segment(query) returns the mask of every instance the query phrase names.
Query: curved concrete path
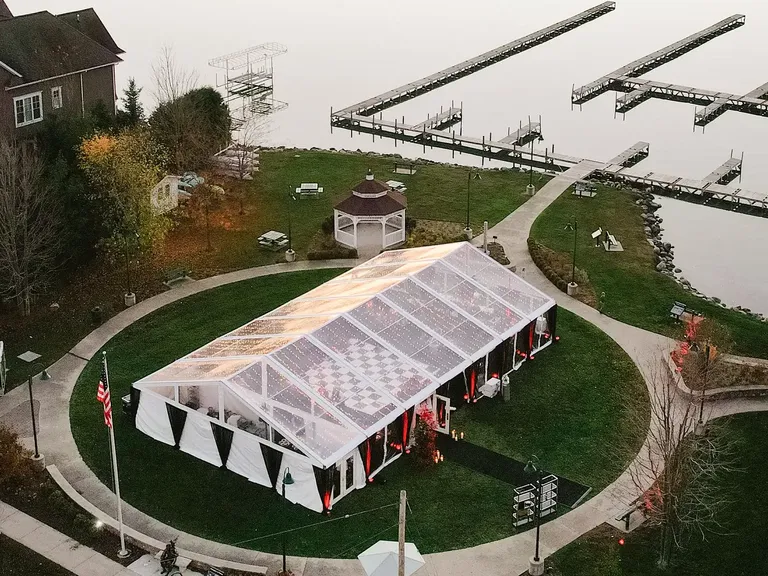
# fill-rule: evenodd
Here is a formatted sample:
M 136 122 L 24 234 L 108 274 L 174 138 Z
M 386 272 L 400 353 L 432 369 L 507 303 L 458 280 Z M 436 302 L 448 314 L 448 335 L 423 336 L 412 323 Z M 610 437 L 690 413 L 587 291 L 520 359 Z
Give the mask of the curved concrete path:
M 359 262 L 347 261 L 301 262 L 250 269 L 199 281 L 159 295 L 121 313 L 90 334 L 50 369 L 53 380 L 36 386 L 36 397 L 41 403 L 41 446 L 49 461 L 55 463 L 68 481 L 91 502 L 111 515 L 114 507 L 114 494 L 95 477 L 80 457 L 69 428 L 68 401 L 77 378 L 88 360 L 113 336 L 137 319 L 166 304 L 198 292 L 236 281 L 288 271 L 353 266 Z M 667 338 L 614 320 L 557 290 L 534 265 L 527 251 L 527 240 L 532 225 L 540 213 L 575 181 L 588 175 L 596 166 L 586 161 L 550 181 L 539 193 L 490 230 L 504 246 L 519 275 L 554 298 L 560 306 L 578 315 L 601 329 L 619 344 L 634 361 L 651 391 L 654 384 L 653 371 L 676 343 Z M 522 574 L 526 569 L 534 544 L 534 532 L 530 530 L 501 540 L 465 549 L 428 555 L 425 569 L 428 574 L 494 576 Z M 579 507 L 543 525 L 541 529 L 541 551 L 544 558 L 591 529 L 613 518 L 638 496 L 629 472 L 625 471 L 614 483 Z M 232 547 L 182 533 L 128 506 L 123 511 L 127 525 L 158 540 L 179 536 L 179 547 L 217 558 L 253 565 L 264 565 L 276 572 L 279 556 Z M 291 558 L 289 567 L 297 574 L 360 576 L 363 572 L 357 560 Z M 740 412 L 768 410 L 768 399 L 748 399 L 718 403 L 712 410 L 711 418 Z M 18 388 L 0 401 L 0 418 L 23 400 L 24 392 Z

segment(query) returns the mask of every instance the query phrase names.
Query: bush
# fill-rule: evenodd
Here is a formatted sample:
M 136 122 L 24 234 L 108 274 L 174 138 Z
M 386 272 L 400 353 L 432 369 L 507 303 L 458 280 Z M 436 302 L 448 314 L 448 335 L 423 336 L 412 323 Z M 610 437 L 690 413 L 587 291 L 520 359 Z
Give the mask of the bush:
M 40 473 L 33 465 L 30 452 L 22 447 L 18 440 L 18 435 L 8 428 L 0 424 L 0 498 L 28 494 L 40 482 Z
M 321 226 L 323 233 L 330 235 L 334 234 L 334 217 L 332 214 L 322 221 Z
M 358 258 L 357 250 L 349 248 L 337 247 L 336 248 L 323 250 L 319 250 L 308 252 L 307 256 L 308 260 L 320 260 L 343 259 L 354 259 Z

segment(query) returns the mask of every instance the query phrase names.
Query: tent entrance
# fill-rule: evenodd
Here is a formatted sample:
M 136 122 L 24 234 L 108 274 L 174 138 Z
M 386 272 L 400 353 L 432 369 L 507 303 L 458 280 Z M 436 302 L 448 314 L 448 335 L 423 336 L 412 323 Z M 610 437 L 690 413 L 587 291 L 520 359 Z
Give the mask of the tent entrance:
M 448 434 L 450 433 L 450 424 L 451 402 L 450 398 L 436 394 L 434 403 L 435 411 L 436 430 L 441 433 Z
M 355 456 L 352 452 L 342 461 L 336 465 L 334 472 L 334 492 L 335 496 L 333 502 L 335 503 L 347 494 L 355 489 Z

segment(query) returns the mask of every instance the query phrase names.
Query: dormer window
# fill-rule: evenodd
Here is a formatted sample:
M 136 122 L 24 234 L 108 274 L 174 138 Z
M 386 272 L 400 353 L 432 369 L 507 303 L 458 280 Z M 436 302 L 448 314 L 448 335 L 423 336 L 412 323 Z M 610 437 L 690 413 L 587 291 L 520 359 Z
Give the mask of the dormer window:
M 63 104 L 62 93 L 62 86 L 58 86 L 51 89 L 52 109 L 58 109 L 62 108 Z
M 42 93 L 38 92 L 14 98 L 14 106 L 16 127 L 19 127 L 38 122 L 43 120 L 42 99 L 41 101 Z

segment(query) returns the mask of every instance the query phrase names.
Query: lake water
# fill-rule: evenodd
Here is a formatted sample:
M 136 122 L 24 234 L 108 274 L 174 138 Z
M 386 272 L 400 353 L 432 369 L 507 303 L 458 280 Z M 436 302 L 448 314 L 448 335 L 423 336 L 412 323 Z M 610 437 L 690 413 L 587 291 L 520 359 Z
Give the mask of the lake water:
M 215 83 L 215 70 L 207 66 L 208 59 L 270 40 L 287 45 L 289 52 L 275 60 L 275 96 L 291 106 L 273 117 L 266 138 L 272 144 L 345 148 L 395 152 L 393 141 L 329 130 L 329 112 L 434 72 L 580 12 L 599 2 L 479 0 L 389 0 L 282 0 L 278 2 L 178 0 L 134 0 L 130 5 L 112 0 L 90 0 L 126 54 L 118 69 L 120 86 L 131 75 L 145 88 L 144 98 L 151 105 L 151 64 L 164 44 L 173 46 L 179 63 L 197 70 L 203 83 Z M 660 101 L 647 101 L 622 119 L 613 119 L 614 94 L 608 93 L 572 112 L 570 90 L 737 12 L 747 15 L 747 24 L 646 75 L 655 80 L 743 94 L 768 81 L 763 63 L 768 61 L 768 2 L 731 0 L 689 1 L 619 0 L 616 11 L 552 41 L 383 113 L 415 123 L 453 102 L 464 102 L 465 135 L 506 135 L 507 128 L 541 115 L 546 145 L 555 145 L 558 152 L 605 161 L 641 139 L 651 143 L 651 156 L 641 165 L 649 170 L 701 179 L 731 155 L 744 153 L 744 188 L 768 191 L 768 119 L 729 112 L 708 126 L 705 133 L 693 131 L 694 106 Z M 768 295 L 765 257 L 759 248 L 766 241 L 768 221 L 665 201 L 662 211 L 668 240 L 677 245 L 678 264 L 696 287 L 732 302 L 768 313 Z M 83 8 L 80 0 L 6 0 L 14 13 L 48 10 L 61 12 Z M 422 156 L 421 147 L 400 145 L 396 151 L 406 156 Z M 450 152 L 427 151 L 432 160 L 450 160 Z M 459 162 L 475 163 L 475 159 L 456 157 Z

